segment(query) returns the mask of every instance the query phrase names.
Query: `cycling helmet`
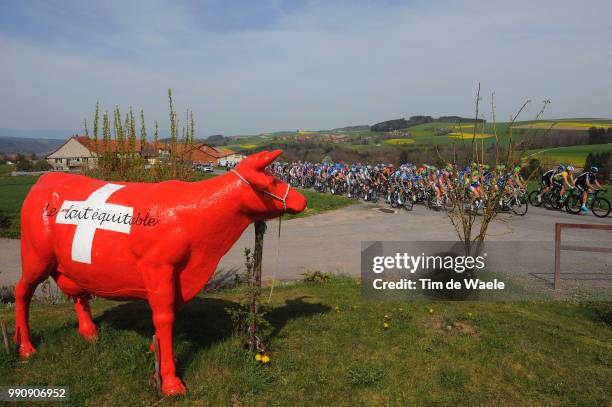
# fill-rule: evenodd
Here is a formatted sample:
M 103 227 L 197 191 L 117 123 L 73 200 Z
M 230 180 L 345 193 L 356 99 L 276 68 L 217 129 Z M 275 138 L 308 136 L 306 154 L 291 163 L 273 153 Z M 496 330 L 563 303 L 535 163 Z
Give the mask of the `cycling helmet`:
M 591 172 L 596 173 L 599 171 L 598 167 L 594 166 L 593 165 L 590 169 Z
M 565 171 L 566 167 L 564 164 L 560 164 L 558 168 L 558 170 Z
M 514 171 L 515 172 L 519 172 L 521 169 L 521 167 L 519 166 L 515 166 Z
M 574 171 L 574 167 L 570 165 L 568 165 L 567 168 L 568 171 L 572 172 Z

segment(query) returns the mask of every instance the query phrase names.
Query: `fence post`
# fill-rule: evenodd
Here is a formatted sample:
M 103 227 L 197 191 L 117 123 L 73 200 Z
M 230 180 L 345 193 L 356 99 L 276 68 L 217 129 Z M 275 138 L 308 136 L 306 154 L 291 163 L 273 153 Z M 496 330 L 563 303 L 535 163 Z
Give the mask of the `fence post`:
M 0 319 L 0 328 L 2 333 L 4 348 L 5 346 L 6 353 L 10 353 L 7 331 L 6 326 L 4 319 Z
M 257 347 L 256 338 L 255 339 L 259 315 L 258 316 L 259 308 L 258 300 L 261 292 L 263 244 L 264 236 L 267 226 L 265 221 L 255 221 L 255 240 L 253 278 L 254 290 L 251 294 L 252 296 L 250 306 L 251 319 L 249 323 L 249 327 L 248 331 L 249 335 L 249 351 L 256 351 Z

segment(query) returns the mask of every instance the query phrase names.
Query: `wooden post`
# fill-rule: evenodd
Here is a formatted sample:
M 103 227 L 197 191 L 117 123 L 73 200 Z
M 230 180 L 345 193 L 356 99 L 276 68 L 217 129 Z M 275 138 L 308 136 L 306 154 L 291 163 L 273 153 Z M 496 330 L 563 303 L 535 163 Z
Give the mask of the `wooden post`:
M 561 224 L 557 223 L 555 226 L 555 253 L 554 276 L 554 289 L 558 288 L 560 276 L 560 256 L 561 234 Z
M 254 287 L 252 293 L 250 308 L 251 319 L 249 323 L 249 327 L 248 331 L 249 335 L 249 351 L 257 351 L 256 337 L 255 339 L 256 333 L 258 313 L 258 299 L 261 292 L 262 269 L 263 249 L 263 240 L 267 225 L 265 221 L 258 221 L 254 223 L 255 229 L 255 242 L 254 257 L 253 280 Z
M 0 322 L 0 327 L 2 334 L 4 346 L 7 353 L 7 354 L 10 353 L 7 331 L 6 326 L 4 319 L 1 319 Z
M 612 248 L 606 247 L 589 247 L 585 246 L 563 245 L 561 241 L 562 228 L 569 228 L 587 230 L 605 230 L 612 231 L 612 225 L 588 224 L 560 223 L 555 223 L 555 258 L 554 281 L 554 289 L 558 288 L 560 277 L 560 253 L 562 250 L 567 251 L 580 251 L 589 252 L 612 253 Z

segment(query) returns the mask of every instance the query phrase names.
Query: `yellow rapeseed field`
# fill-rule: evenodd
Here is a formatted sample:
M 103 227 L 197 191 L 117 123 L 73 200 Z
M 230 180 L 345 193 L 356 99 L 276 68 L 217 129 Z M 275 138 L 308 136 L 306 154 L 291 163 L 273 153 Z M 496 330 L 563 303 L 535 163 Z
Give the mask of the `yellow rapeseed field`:
M 411 144 L 415 142 L 414 139 L 402 138 L 396 138 L 392 139 L 389 139 L 385 140 L 386 143 L 394 145 L 406 145 Z
M 238 147 L 245 149 L 253 149 L 259 146 L 256 144 L 247 144 L 245 145 L 241 145 Z
M 452 126 L 452 128 L 459 129 L 463 129 L 474 128 L 475 125 L 473 124 L 467 125 L 468 124 L 464 125 L 456 125 Z
M 454 138 L 461 138 L 465 140 L 470 140 L 474 137 L 474 133 L 462 133 L 452 132 L 454 133 L 449 133 L 448 136 Z M 476 132 L 475 139 L 484 139 L 489 138 L 494 136 L 491 134 L 477 133 Z

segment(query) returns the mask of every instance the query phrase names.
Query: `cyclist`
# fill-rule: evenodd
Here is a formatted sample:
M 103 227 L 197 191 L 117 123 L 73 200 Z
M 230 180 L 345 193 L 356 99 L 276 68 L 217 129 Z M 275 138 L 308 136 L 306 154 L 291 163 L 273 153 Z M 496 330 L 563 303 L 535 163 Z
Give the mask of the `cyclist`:
M 564 165 L 560 165 L 561 171 L 556 172 L 553 176 L 553 182 L 555 185 L 560 187 L 560 202 L 563 202 L 565 199 L 564 195 L 565 193 L 565 187 L 567 186 L 571 189 L 573 189 L 574 181 L 573 173 L 574 171 L 574 167 L 570 165 L 566 167 Z
M 553 177 L 555 173 L 559 170 L 559 168 L 555 169 L 552 169 L 544 173 L 541 178 L 541 182 L 543 187 L 539 195 L 538 196 L 538 201 L 541 202 L 542 200 L 542 196 L 550 190 L 550 189 L 553 185 Z
M 576 178 L 575 185 L 582 194 L 582 203 L 581 210 L 584 212 L 588 212 L 588 208 L 586 206 L 587 197 L 589 192 L 593 192 L 595 188 L 593 188 L 593 182 L 597 187 L 597 189 L 601 189 L 602 185 L 597 180 L 598 167 L 594 166 L 590 168 L 590 171 L 586 171 Z
M 520 173 L 521 167 L 519 166 L 515 166 L 512 176 L 512 179 L 517 186 L 521 189 L 525 189 L 526 183 Z

